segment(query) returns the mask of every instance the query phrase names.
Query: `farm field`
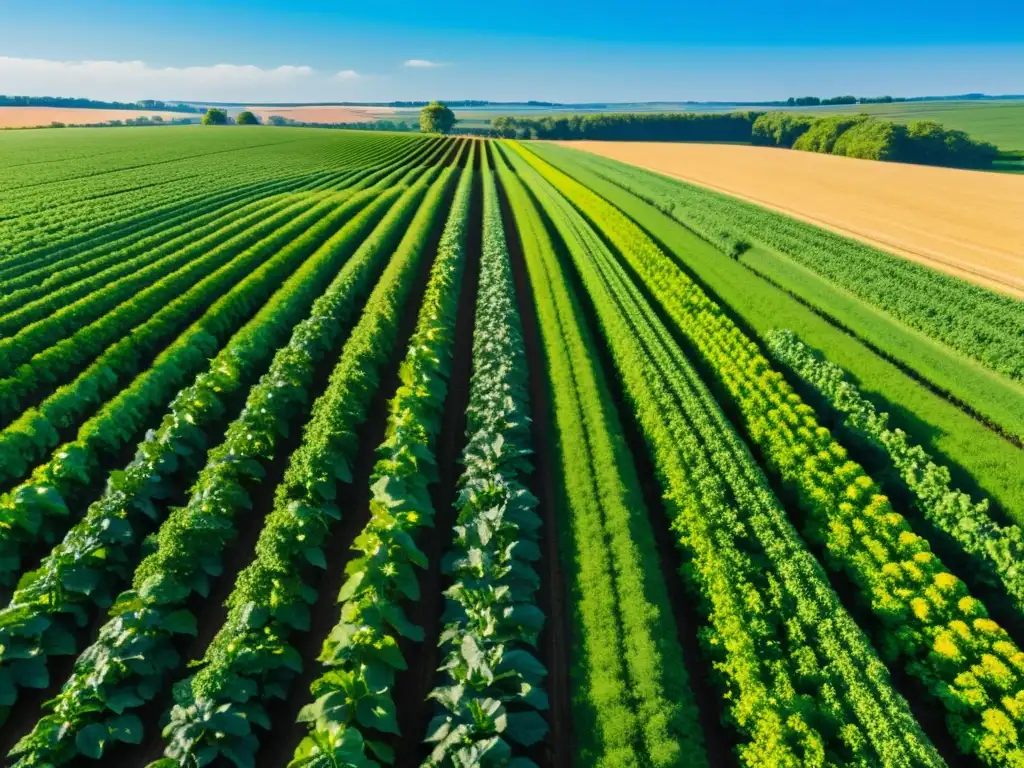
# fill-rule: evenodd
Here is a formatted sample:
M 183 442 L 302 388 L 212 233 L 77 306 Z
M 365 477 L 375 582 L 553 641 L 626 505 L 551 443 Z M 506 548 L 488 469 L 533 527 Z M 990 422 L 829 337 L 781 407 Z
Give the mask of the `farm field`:
M 906 207 L 918 220 L 898 235 L 995 278 L 1001 293 L 755 204 L 638 167 L 554 144 L 338 130 L 168 127 L 157 131 L 35 131 L 0 134 L 0 704 L 0 748 L 10 766 L 541 766 L 1008 766 L 1024 764 L 1024 449 L 1024 302 L 1005 288 L 1024 277 L 1011 255 L 1019 232 L 998 207 L 1020 205 L 1013 187 L 938 187 Z M 818 191 L 874 222 L 833 173 Z M 679 155 L 681 177 L 715 164 Z
M 943 101 L 939 102 L 909 102 L 885 104 L 868 104 L 819 107 L 800 110 L 813 114 L 865 113 L 884 119 L 905 123 L 920 120 L 929 120 L 938 122 L 948 128 L 964 131 L 975 138 L 990 142 L 1005 150 L 1024 150 L 1024 103 L 1017 101 L 1004 102 Z
M 804 152 L 787 152 L 772 148 L 706 144 L 583 141 L 560 143 L 687 181 L 762 205 L 931 266 L 962 278 L 1019 298 L 1024 297 L 1024 223 L 1015 212 L 1024 209 L 1024 179 L 1017 176 L 893 163 L 883 163 Z
M 158 116 L 167 121 L 189 117 L 188 113 L 177 112 L 134 110 L 121 110 L 51 107 L 0 107 L 0 129 L 11 128 L 27 128 L 43 126 L 50 126 L 54 121 L 72 125 L 84 125 L 105 123 L 114 120 L 123 120 Z
M 276 115 L 299 122 L 318 123 L 351 123 L 372 122 L 390 117 L 397 111 L 393 108 L 381 107 L 306 106 L 292 107 L 257 106 L 245 107 L 264 121 L 271 116 Z M 414 123 L 418 122 L 418 114 L 410 116 L 410 121 Z M 229 113 L 236 113 L 241 110 L 231 109 Z

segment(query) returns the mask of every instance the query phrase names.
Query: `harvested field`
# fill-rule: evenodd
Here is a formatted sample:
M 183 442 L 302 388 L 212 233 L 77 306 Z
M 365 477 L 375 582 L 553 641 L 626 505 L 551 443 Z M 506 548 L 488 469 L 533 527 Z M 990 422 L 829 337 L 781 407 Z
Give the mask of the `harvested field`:
M 1024 198 L 1024 178 L 983 172 L 876 162 L 811 153 L 736 145 L 597 142 L 560 142 L 562 144 L 662 173 L 745 199 L 857 239 L 1003 293 L 1024 298 Z
M 389 117 L 396 111 L 392 108 L 386 107 L 357 107 L 335 106 L 313 106 L 289 107 L 255 106 L 247 108 L 263 120 L 275 115 L 301 122 L 314 123 L 338 123 L 371 122 Z
M 189 113 L 134 110 L 120 110 L 50 107 L 0 107 L 0 128 L 29 128 L 41 126 L 48 126 L 53 122 L 60 122 L 69 125 L 93 125 L 115 120 L 123 120 L 159 116 L 166 120 L 179 119 L 183 117 L 200 117 Z

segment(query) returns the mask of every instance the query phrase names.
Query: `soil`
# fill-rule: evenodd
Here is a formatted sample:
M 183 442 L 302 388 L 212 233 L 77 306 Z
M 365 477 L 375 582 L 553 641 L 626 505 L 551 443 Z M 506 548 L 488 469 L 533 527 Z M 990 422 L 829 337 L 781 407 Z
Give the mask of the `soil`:
M 557 144 L 587 151 L 712 189 L 780 212 L 988 288 L 1024 299 L 1024 216 L 1024 176 L 864 160 L 815 153 L 756 146 L 686 143 L 574 141 Z

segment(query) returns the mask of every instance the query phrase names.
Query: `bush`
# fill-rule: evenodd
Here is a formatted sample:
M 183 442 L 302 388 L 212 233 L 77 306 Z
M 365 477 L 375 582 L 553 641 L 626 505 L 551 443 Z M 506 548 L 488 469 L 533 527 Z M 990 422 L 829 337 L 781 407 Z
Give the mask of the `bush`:
M 938 123 L 931 121 L 917 121 L 907 125 L 907 162 L 933 165 L 972 168 L 990 167 L 999 156 L 999 151 L 997 147 L 986 142 L 975 140 L 963 131 L 945 129 Z
M 754 144 L 784 147 L 788 148 L 793 146 L 795 141 L 808 131 L 816 123 L 815 118 L 808 115 L 797 115 L 792 113 L 775 111 L 760 115 L 754 122 L 752 128 L 752 140 Z
M 868 115 L 858 115 L 856 116 L 839 116 L 822 118 L 815 121 L 811 128 L 800 136 L 792 145 L 793 149 L 825 153 L 832 153 L 837 140 L 846 131 L 856 125 L 868 119 Z
M 868 119 L 861 122 L 842 133 L 836 140 L 831 154 L 865 159 L 899 161 L 905 154 L 904 145 L 907 127 L 893 123 Z
M 453 111 L 443 103 L 434 101 L 422 109 L 420 117 L 420 128 L 423 133 L 449 134 L 457 121 Z
M 238 114 L 235 120 L 236 124 L 241 125 L 256 125 L 260 124 L 259 118 L 253 113 L 251 111 L 245 110 Z
M 204 125 L 224 125 L 228 123 L 229 119 L 226 110 L 213 108 L 209 108 L 200 121 Z

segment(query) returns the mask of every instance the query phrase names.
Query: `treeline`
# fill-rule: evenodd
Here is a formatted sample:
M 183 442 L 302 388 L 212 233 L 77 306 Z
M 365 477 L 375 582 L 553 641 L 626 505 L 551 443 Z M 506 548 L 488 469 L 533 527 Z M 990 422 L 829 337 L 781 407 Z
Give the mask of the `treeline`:
M 1000 155 L 998 148 L 990 143 L 973 139 L 963 131 L 948 129 L 933 121 L 916 121 L 906 125 L 872 118 L 866 114 L 820 117 L 782 112 L 769 112 L 759 116 L 753 123 L 751 139 L 754 144 L 787 148 L 867 159 L 964 168 L 990 168 Z
M 45 107 L 78 108 L 124 110 L 151 110 L 199 113 L 202 109 L 188 105 L 173 103 L 168 103 L 157 100 L 142 100 L 134 102 L 111 102 L 94 100 L 85 98 L 63 97 L 41 97 L 0 95 L 0 107 Z
M 582 139 L 605 140 L 750 142 L 752 126 L 761 113 L 753 112 L 727 112 L 723 113 L 638 113 L 569 115 L 534 118 L 508 116 L 493 118 L 490 134 L 506 138 L 535 139 Z
M 558 140 L 588 139 L 592 140 L 745 143 L 789 148 L 868 159 L 965 168 L 990 168 L 1001 154 L 993 144 L 973 139 L 962 131 L 950 130 L 933 121 L 918 121 L 906 125 L 875 119 L 865 114 L 823 117 L 787 112 L 747 112 L 714 113 L 653 113 L 568 115 L 531 118 L 509 116 L 493 118 L 489 134 L 504 138 Z

